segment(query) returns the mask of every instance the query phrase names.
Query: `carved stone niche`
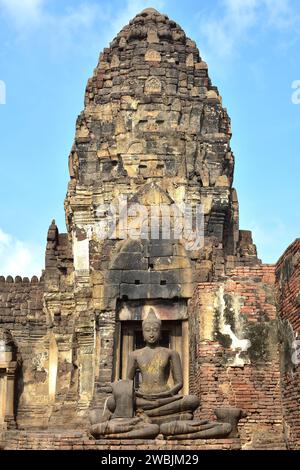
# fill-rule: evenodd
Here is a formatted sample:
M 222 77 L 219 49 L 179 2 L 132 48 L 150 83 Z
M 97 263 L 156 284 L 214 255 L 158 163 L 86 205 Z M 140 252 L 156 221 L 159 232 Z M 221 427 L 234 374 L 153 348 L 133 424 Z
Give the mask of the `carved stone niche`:
M 12 338 L 10 332 L 7 330 L 0 330 L 0 430 L 6 429 L 15 428 L 14 398 L 15 382 L 15 375 L 17 366 L 17 362 L 13 360 L 14 351 Z

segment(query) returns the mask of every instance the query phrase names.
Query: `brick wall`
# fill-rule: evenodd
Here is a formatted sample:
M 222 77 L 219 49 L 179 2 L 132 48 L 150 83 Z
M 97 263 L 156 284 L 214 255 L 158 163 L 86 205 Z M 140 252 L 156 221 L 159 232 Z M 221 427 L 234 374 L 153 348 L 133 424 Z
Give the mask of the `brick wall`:
M 300 409 L 299 405 L 300 389 L 300 368 L 299 364 L 300 360 L 299 353 L 297 359 L 297 351 L 295 341 L 299 340 L 300 328 L 300 239 L 297 239 L 286 251 L 279 260 L 276 267 L 276 274 L 277 302 L 280 321 L 281 339 L 281 359 L 283 412 L 285 424 L 285 429 L 290 449 L 300 449 Z
M 191 391 L 200 397 L 201 403 L 198 415 L 212 420 L 214 408 L 222 406 L 233 406 L 241 408 L 247 413 L 247 418 L 240 421 L 240 431 L 243 448 L 285 448 L 282 418 L 282 404 L 280 390 L 280 374 L 276 312 L 274 292 L 275 266 L 263 265 L 256 267 L 241 267 L 234 270 L 224 282 L 199 284 L 190 306 L 190 330 L 194 332 L 191 341 Z

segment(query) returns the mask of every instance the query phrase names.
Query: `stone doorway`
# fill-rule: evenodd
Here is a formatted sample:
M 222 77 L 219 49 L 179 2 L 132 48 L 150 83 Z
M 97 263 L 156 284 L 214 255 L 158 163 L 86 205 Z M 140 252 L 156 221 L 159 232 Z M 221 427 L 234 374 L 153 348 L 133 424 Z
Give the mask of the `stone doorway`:
M 183 394 L 189 394 L 189 341 L 188 326 L 186 302 L 181 300 L 173 301 L 168 301 L 159 300 L 155 301 L 119 301 L 117 309 L 117 333 L 115 355 L 116 360 L 115 369 L 114 380 L 125 379 L 126 377 L 128 355 L 134 350 L 144 347 L 144 343 L 142 333 L 142 320 L 147 314 L 149 308 L 153 308 L 156 314 L 162 321 L 162 333 L 160 345 L 177 351 L 181 359 L 183 371 Z M 137 388 L 140 378 L 138 372 L 135 378 L 135 384 Z M 170 387 L 172 384 L 172 379 L 170 379 Z

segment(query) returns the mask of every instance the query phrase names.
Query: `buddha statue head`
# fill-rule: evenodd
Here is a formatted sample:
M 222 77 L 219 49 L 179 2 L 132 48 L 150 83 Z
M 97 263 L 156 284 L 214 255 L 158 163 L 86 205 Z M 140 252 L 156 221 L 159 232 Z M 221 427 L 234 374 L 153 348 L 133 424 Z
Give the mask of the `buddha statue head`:
M 161 333 L 161 321 L 156 315 L 153 309 L 150 309 L 150 310 L 147 316 L 143 321 L 142 323 L 143 335 L 145 341 L 147 345 L 155 345 L 159 341 Z

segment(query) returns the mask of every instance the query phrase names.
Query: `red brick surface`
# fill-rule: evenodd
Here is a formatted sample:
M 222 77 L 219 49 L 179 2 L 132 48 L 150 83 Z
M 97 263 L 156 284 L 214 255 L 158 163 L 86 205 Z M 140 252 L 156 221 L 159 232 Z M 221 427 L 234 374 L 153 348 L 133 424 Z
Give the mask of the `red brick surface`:
M 283 413 L 286 433 L 290 449 L 300 449 L 300 358 L 298 353 L 298 363 L 293 362 L 292 358 L 295 351 L 292 346 L 293 341 L 300 339 L 300 301 L 299 297 L 300 291 L 300 239 L 297 239 L 286 251 L 277 263 L 276 270 L 277 304 L 279 317 L 282 322 L 282 371 L 281 380 L 283 407 Z
M 279 353 L 276 335 L 276 315 L 274 283 L 275 279 L 275 266 L 266 265 L 255 267 L 241 267 L 234 270 L 229 278 L 222 284 L 224 289 L 224 298 L 227 294 L 229 300 L 234 297 L 240 299 L 240 314 L 244 319 L 245 325 L 244 338 L 249 337 L 249 331 L 256 332 L 258 343 L 265 343 L 256 350 L 255 336 L 251 337 L 254 351 L 249 356 L 249 363 L 239 367 L 229 366 L 232 355 L 230 348 L 222 346 L 219 341 L 207 341 L 200 337 L 194 339 L 192 346 L 190 373 L 191 381 L 191 391 L 199 396 L 201 404 L 197 414 L 204 418 L 213 419 L 213 408 L 229 405 L 243 409 L 247 414 L 246 418 L 241 420 L 239 426 L 243 448 L 266 448 L 273 449 L 286 447 L 283 430 L 282 405 L 280 386 L 280 366 Z M 199 285 L 190 307 L 191 325 L 192 330 L 196 329 L 199 323 L 202 309 L 201 298 L 201 292 L 217 293 L 221 283 L 204 283 Z

